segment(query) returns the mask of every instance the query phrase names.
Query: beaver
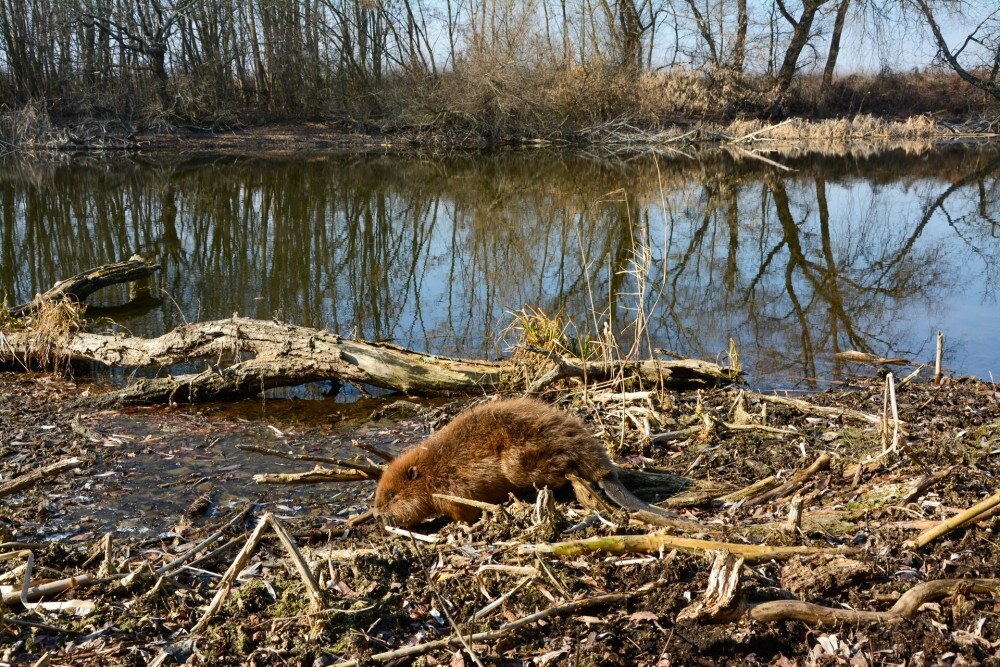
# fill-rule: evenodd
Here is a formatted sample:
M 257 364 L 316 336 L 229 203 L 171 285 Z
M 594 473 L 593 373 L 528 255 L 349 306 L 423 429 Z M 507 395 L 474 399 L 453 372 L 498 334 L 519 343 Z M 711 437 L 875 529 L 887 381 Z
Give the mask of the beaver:
M 453 421 L 418 445 L 395 458 L 383 473 L 376 490 L 374 513 L 390 523 L 405 527 L 436 516 L 445 515 L 456 521 L 471 523 L 479 516 L 480 510 L 471 506 L 434 498 L 435 493 L 492 503 L 501 503 L 512 493 L 517 494 L 547 487 L 554 490 L 566 486 L 571 474 L 596 484 L 616 505 L 631 511 L 644 510 L 662 514 L 666 512 L 639 499 L 623 486 L 605 449 L 579 419 L 536 399 L 510 399 L 478 405 L 459 414 Z

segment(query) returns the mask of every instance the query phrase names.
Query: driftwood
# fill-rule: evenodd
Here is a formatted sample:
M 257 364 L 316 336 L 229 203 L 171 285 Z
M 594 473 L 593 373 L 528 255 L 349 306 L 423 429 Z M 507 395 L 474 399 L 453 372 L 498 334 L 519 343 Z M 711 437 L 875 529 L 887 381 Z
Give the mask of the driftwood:
M 115 284 L 132 282 L 150 277 L 160 266 L 146 261 L 140 256 L 136 255 L 128 260 L 98 267 L 57 282 L 50 290 L 36 296 L 32 301 L 12 308 L 9 313 L 15 317 L 23 317 L 37 310 L 43 303 L 67 300 L 82 303 L 93 293 L 105 287 Z
M 372 480 L 377 480 L 380 476 L 370 474 L 360 470 L 349 470 L 322 468 L 317 466 L 314 470 L 298 473 L 262 473 L 254 475 L 253 480 L 259 484 L 292 484 L 338 482 L 352 482 Z
M 901 595 L 892 608 L 886 611 L 872 611 L 832 607 L 796 600 L 779 600 L 760 603 L 749 603 L 741 593 L 741 571 L 745 560 L 737 554 L 724 550 L 716 553 L 707 589 L 701 599 L 679 613 L 677 622 L 714 623 L 727 623 L 736 622 L 747 616 L 757 621 L 766 623 L 798 621 L 814 626 L 856 625 L 892 622 L 914 618 L 925 603 L 957 594 L 997 594 L 1000 590 L 1000 579 L 946 579 L 930 581 L 917 585 Z
M 2 498 L 32 487 L 44 480 L 57 476 L 81 466 L 83 462 L 76 458 L 68 458 L 43 467 L 25 474 L 6 482 L 0 483 L 0 498 Z
M 508 376 L 505 363 L 434 356 L 389 344 L 344 339 L 334 333 L 242 317 L 180 326 L 168 334 L 153 339 L 116 335 L 74 332 L 56 341 L 55 353 L 71 361 L 90 361 L 118 367 L 167 366 L 195 359 L 252 356 L 223 368 L 214 366 L 200 373 L 141 380 L 121 390 L 95 399 L 98 404 L 144 404 L 185 401 L 203 401 L 259 394 L 264 390 L 332 379 L 375 386 L 396 391 L 429 395 L 467 392 L 498 387 Z M 658 375 L 668 387 L 679 388 L 727 382 L 726 371 L 715 364 L 694 360 L 680 361 L 647 361 L 635 367 L 644 379 Z M 12 331 L 0 335 L 0 362 L 37 356 L 30 332 Z M 590 375 L 597 380 L 605 374 L 596 371 Z
M 0 362 L 55 359 L 127 368 L 152 367 L 167 368 L 178 363 L 205 360 L 206 368 L 203 372 L 141 380 L 121 390 L 93 398 L 87 402 L 100 406 L 205 401 L 256 395 L 266 390 L 334 379 L 401 392 L 426 395 L 475 392 L 494 389 L 514 378 L 508 362 L 450 358 L 413 351 L 395 345 L 346 339 L 327 331 L 235 316 L 230 319 L 185 324 L 157 338 L 73 331 L 46 336 L 42 350 L 38 335 L 29 328 L 0 332 Z M 561 359 L 559 364 L 572 366 L 574 372 L 596 382 L 620 373 L 673 389 L 713 386 L 734 380 L 733 372 L 714 363 L 690 359 L 665 361 L 653 360 L 612 364 Z M 103 286 L 147 276 L 158 267 L 135 257 L 129 261 L 98 268 L 57 284 L 44 296 L 12 312 L 27 312 L 49 299 L 72 297 L 79 300 Z
M 997 594 L 1000 590 L 1000 579 L 953 579 L 929 581 L 915 586 L 902 595 L 890 610 L 882 612 L 828 607 L 796 600 L 783 600 L 763 603 L 750 608 L 750 617 L 761 622 L 774 622 L 795 620 L 814 625 L 856 625 L 868 623 L 880 623 L 913 618 L 924 603 L 959 593 L 970 594 Z
M 123 368 L 154 367 L 166 369 L 175 364 L 204 360 L 206 368 L 202 372 L 140 380 L 121 390 L 87 400 L 96 407 L 106 406 L 205 401 L 257 395 L 265 390 L 333 379 L 408 393 L 426 395 L 479 392 L 510 385 L 520 374 L 512 373 L 510 362 L 451 358 L 414 351 L 390 344 L 347 339 L 333 333 L 304 327 L 234 316 L 228 319 L 186 324 L 156 338 L 74 331 L 45 336 L 45 349 L 39 349 L 38 336 L 29 328 L 0 332 L 0 363 L 26 360 L 88 362 Z M 597 382 L 622 373 L 671 389 L 717 386 L 735 380 L 733 372 L 714 363 L 697 360 L 653 360 L 613 363 L 561 359 L 558 364 L 572 366 L 574 374 Z M 137 273 L 146 275 L 156 268 L 137 258 L 129 262 L 101 267 L 80 276 L 102 276 L 73 292 L 79 296 L 114 282 L 134 280 Z M 112 270 L 112 266 L 134 266 L 134 270 Z

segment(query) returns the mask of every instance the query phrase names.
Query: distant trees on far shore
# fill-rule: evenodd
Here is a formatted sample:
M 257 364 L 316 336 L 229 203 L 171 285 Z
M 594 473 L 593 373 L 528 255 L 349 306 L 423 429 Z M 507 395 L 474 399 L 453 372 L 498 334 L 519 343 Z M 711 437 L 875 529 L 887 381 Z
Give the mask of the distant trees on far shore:
M 990 107 L 1000 101 L 1000 13 L 975 0 L 964 4 L 971 27 L 960 43 L 949 43 L 941 27 L 945 15 L 953 23 L 958 4 L 949 0 L 758 0 L 457 0 L 0 0 L 0 112 L 31 104 L 60 121 L 91 119 L 147 124 L 184 122 L 217 127 L 280 119 L 338 120 L 367 131 L 433 127 L 442 131 L 525 132 L 582 126 L 624 118 L 653 126 L 666 120 L 797 114 L 839 115 L 866 112 L 900 114 L 942 111 L 956 115 Z M 864 39 L 904 53 L 920 33 L 939 49 L 934 69 L 917 73 L 835 77 L 846 25 L 864 26 Z

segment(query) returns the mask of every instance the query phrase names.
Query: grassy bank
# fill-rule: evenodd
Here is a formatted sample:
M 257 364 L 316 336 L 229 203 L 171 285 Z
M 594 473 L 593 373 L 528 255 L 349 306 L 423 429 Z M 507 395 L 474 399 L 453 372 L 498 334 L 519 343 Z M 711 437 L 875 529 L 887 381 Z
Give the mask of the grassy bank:
M 245 148 L 322 148 L 334 145 L 361 146 L 441 145 L 474 147 L 526 144 L 657 144 L 737 141 L 743 139 L 825 142 L 935 140 L 967 136 L 995 136 L 1000 130 L 1000 108 L 994 100 L 950 75 L 930 72 L 843 77 L 824 90 L 816 78 L 800 77 L 788 95 L 784 112 L 795 121 L 767 130 L 779 121 L 767 120 L 770 95 L 768 78 L 705 73 L 686 70 L 627 76 L 613 67 L 490 67 L 469 65 L 439 77 L 391 77 L 349 109 L 331 99 L 320 106 L 274 112 L 240 105 L 163 108 L 154 104 L 124 112 L 83 103 L 69 108 L 43 100 L 0 110 L 0 146 L 8 150 L 103 150 L 192 147 Z

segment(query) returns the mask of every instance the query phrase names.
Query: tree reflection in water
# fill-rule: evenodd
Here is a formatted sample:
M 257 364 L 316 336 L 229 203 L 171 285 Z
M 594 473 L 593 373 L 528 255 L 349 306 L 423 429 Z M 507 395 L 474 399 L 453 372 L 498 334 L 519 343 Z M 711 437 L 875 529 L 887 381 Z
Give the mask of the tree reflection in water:
M 0 289 L 12 301 L 24 300 L 62 276 L 137 252 L 156 257 L 164 267 L 158 284 L 169 297 L 124 322 L 135 333 L 153 335 L 187 320 L 242 314 L 295 322 L 445 353 L 492 354 L 511 311 L 532 303 L 552 312 L 562 310 L 582 328 L 600 327 L 609 316 L 618 330 L 636 319 L 636 249 L 642 251 L 643 305 L 649 335 L 639 343 L 709 358 L 718 357 L 735 337 L 744 362 L 761 384 L 825 382 L 842 374 L 832 353 L 847 349 L 926 357 L 932 332 L 940 326 L 960 340 L 950 359 L 955 370 L 986 375 L 999 339 L 995 302 L 1000 256 L 1000 150 L 982 147 L 948 147 L 929 152 L 780 157 L 792 172 L 721 149 L 697 157 L 609 159 L 570 155 L 511 152 L 445 158 L 348 155 L 276 160 L 227 158 L 166 161 L 6 162 L 0 176 Z M 109 302 L 125 300 L 125 292 L 105 296 Z

